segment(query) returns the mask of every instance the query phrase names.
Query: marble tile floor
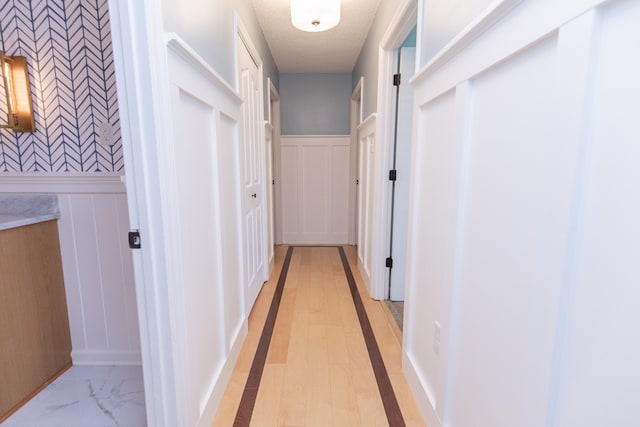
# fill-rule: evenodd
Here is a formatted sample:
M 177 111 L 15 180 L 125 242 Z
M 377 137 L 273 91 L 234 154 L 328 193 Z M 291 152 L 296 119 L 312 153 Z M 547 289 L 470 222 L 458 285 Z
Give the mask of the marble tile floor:
M 68 370 L 0 425 L 6 427 L 145 427 L 146 423 L 142 370 L 141 366 L 75 366 Z

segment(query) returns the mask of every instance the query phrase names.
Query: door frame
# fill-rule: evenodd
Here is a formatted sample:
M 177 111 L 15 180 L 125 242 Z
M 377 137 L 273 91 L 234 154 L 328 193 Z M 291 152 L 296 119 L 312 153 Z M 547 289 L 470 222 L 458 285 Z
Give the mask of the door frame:
M 161 179 L 153 185 L 147 185 L 147 178 L 157 174 L 157 168 L 163 160 L 158 157 L 162 150 L 156 147 L 165 145 L 171 132 L 170 101 L 167 89 L 169 80 L 166 64 L 166 52 L 161 0 L 146 0 L 138 2 L 123 0 L 109 0 L 113 53 L 120 113 L 120 123 L 125 157 L 134 161 L 125 161 L 126 189 L 131 229 L 146 231 L 141 237 L 142 249 L 132 250 L 138 315 L 139 319 L 147 424 L 160 426 L 179 425 L 185 403 L 176 383 L 174 367 L 175 354 L 173 344 L 171 319 L 176 315 L 170 309 L 170 298 L 167 278 L 170 274 L 165 252 L 163 194 L 168 184 Z M 144 159 L 158 159 L 148 162 Z
M 364 77 L 361 77 L 358 82 L 351 95 L 350 108 L 350 133 L 351 137 L 350 156 L 349 188 L 348 223 L 348 243 L 351 245 L 357 245 L 358 229 L 358 205 L 357 201 L 358 193 L 358 188 L 357 184 L 358 176 L 359 152 L 358 147 L 358 128 L 363 120 L 363 99 Z
M 275 182 L 273 185 L 274 201 L 273 205 L 274 211 L 273 219 L 274 217 L 274 245 L 282 244 L 282 211 L 281 178 L 281 141 L 281 102 L 279 93 L 271 78 L 267 78 L 269 88 L 268 95 L 268 118 L 269 122 L 273 127 L 273 176 Z
M 379 141 L 378 154 L 376 155 L 374 200 L 375 210 L 374 215 L 373 260 L 371 283 L 371 297 L 380 300 L 388 299 L 389 290 L 387 285 L 388 271 L 384 262 L 388 255 L 388 249 L 390 238 L 391 211 L 390 207 L 391 197 L 391 189 L 388 178 L 388 171 L 391 167 L 392 160 L 395 119 L 395 98 L 394 93 L 395 87 L 391 84 L 397 63 L 398 50 L 417 22 L 421 15 L 422 1 L 416 0 L 405 0 L 391 21 L 380 43 L 378 65 L 378 97 L 377 110 L 379 114 L 376 133 Z M 416 53 L 416 66 L 420 68 L 421 34 L 421 25 L 418 26 Z

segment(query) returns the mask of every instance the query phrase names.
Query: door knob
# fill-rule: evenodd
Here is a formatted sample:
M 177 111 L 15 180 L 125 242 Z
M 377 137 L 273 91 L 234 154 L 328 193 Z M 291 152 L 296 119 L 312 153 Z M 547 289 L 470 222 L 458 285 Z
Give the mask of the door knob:
M 252 193 L 254 194 L 251 194 L 252 199 L 253 198 L 257 198 L 257 194 L 256 193 Z

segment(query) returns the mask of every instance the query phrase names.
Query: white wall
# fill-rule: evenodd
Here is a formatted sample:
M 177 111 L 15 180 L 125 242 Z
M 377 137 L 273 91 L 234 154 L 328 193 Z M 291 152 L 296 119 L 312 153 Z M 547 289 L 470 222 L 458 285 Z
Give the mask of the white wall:
M 514 1 L 495 2 L 482 21 L 423 69 L 414 80 L 417 135 L 413 145 L 412 203 L 409 226 L 410 246 L 404 339 L 404 369 L 428 425 L 456 427 L 511 427 L 635 425 L 640 377 L 636 362 L 640 357 L 640 313 L 633 304 L 640 299 L 638 256 L 640 200 L 633 186 L 640 181 L 637 109 L 634 101 L 640 98 L 640 59 L 629 55 L 639 37 L 640 4 L 632 0 L 556 2 L 540 0 L 523 2 L 513 9 Z M 458 19 L 444 20 L 440 25 L 458 28 Z
M 0 192 L 44 192 L 57 194 L 61 216 L 58 225 L 65 286 L 72 342 L 72 360 L 75 365 L 102 365 L 137 364 L 141 362 L 139 329 L 131 253 L 126 239 L 129 227 L 125 188 L 118 175 L 83 175 L 18 174 L 0 177 Z

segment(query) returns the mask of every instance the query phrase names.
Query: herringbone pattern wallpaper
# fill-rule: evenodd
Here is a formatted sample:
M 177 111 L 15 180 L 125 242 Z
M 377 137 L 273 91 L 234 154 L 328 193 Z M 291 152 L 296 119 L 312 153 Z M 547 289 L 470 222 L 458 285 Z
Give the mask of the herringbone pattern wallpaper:
M 54 1 L 0 0 L 0 48 L 8 55 L 22 55 L 27 57 L 36 122 L 36 133 L 14 133 L 6 129 L 0 129 L 0 172 L 117 172 L 123 170 L 123 161 L 116 88 L 107 0 L 58 0 Z

